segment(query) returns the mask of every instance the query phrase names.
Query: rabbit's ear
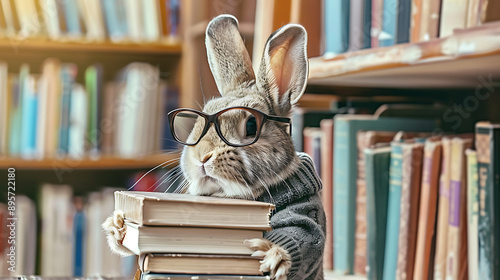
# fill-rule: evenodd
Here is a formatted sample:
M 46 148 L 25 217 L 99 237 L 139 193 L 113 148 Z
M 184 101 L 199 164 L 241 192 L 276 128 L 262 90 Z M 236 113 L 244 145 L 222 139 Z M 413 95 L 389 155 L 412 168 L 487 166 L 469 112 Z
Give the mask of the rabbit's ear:
M 257 79 L 257 85 L 262 89 L 267 92 L 274 103 L 282 113 L 287 113 L 293 104 L 297 102 L 302 95 L 305 89 L 308 75 L 307 45 L 307 35 L 306 31 L 302 26 L 295 24 L 288 24 L 275 32 L 271 35 L 266 43 Z
M 242 85 L 255 79 L 255 75 L 252 66 L 250 57 L 246 49 L 238 29 L 238 21 L 234 16 L 228 15 L 220 15 L 213 19 L 208 25 L 206 31 L 206 37 L 205 41 L 209 65 L 212 72 L 220 94 L 224 95 Z

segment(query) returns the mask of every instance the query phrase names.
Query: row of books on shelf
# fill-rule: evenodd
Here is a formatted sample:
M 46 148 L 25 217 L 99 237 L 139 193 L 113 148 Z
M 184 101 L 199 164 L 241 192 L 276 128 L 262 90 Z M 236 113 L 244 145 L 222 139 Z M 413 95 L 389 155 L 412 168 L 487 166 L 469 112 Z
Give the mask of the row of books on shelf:
M 274 205 L 262 202 L 181 194 L 154 192 L 133 192 L 121 191 L 115 193 L 115 210 L 120 210 L 123 214 L 127 231 L 122 241 L 123 246 L 139 257 L 139 267 L 143 275 L 143 279 L 154 279 L 158 278 L 175 279 L 185 279 L 181 277 L 194 277 L 186 279 L 203 279 L 210 275 L 211 279 L 269 279 L 260 269 L 262 257 L 254 255 L 247 241 L 256 238 L 262 238 L 265 231 L 271 230 L 269 218 Z
M 108 39 L 114 42 L 130 41 L 135 42 L 160 42 L 164 39 L 177 39 L 179 22 L 179 0 L 67 0 L 63 1 L 51 0 L 38 1 L 34 0 L 3 0 L 0 4 L 0 35 L 20 39 L 32 37 L 43 37 L 55 40 L 66 39 L 75 40 L 101 41 Z
M 327 235 L 324 259 L 325 269 L 332 269 L 339 274 L 351 274 L 364 275 L 369 279 L 494 279 L 500 278 L 498 262 L 499 258 L 500 230 L 496 221 L 500 214 L 499 194 L 500 126 L 486 122 L 476 123 L 476 134 L 447 134 L 442 132 L 442 124 L 434 118 L 404 117 L 309 111 L 309 115 L 294 113 L 308 125 L 294 131 L 303 131 L 302 138 L 303 144 L 296 147 L 310 154 L 323 181 L 323 191 L 322 196 L 327 219 Z
M 22 192 L 23 187 L 18 187 L 15 198 L 2 200 L 0 207 L 0 277 L 27 275 L 25 276 L 38 275 L 46 277 L 125 277 L 129 279 L 135 274 L 138 264 L 136 257 L 128 257 L 124 258 L 110 251 L 102 225 L 106 218 L 113 213 L 115 205 L 114 192 L 125 189 L 114 187 L 102 187 L 95 191 L 83 192 L 68 185 L 57 185 L 43 183 L 34 191 Z M 131 174 L 127 181 L 127 186 L 133 186 L 129 189 L 136 191 L 177 192 L 182 179 L 169 177 L 175 175 L 170 168 L 161 168 L 147 173 L 142 171 Z M 15 225 L 9 226 L 13 220 Z
M 167 113 L 178 106 L 178 91 L 160 78 L 159 69 L 146 63 L 131 63 L 117 74 L 116 81 L 103 82 L 103 68 L 97 64 L 89 66 L 85 71 L 82 83 L 77 82 L 78 67 L 71 63 L 62 63 L 55 59 L 47 59 L 42 66 L 41 73 L 33 73 L 28 64 L 22 65 L 19 73 L 9 73 L 7 63 L 0 63 L 0 156 L 19 157 L 26 159 L 38 159 L 68 156 L 75 159 L 79 159 L 89 156 L 105 155 L 130 158 L 147 155 L 165 149 L 175 149 L 168 127 Z
M 324 2 L 324 28 L 325 54 L 330 55 L 370 48 L 390 46 L 401 43 L 426 41 L 436 38 L 451 36 L 455 30 L 476 27 L 488 22 L 500 20 L 500 16 L 497 11 L 500 7 L 500 0 L 407 0 L 403 1 L 389 0 L 328 1 L 328 0 Z
M 137 264 L 136 258 L 123 258 L 110 252 L 101 225 L 114 208 L 114 198 L 113 194 L 116 188 L 105 188 L 101 191 L 92 192 L 86 197 L 74 196 L 72 187 L 67 185 L 53 185 L 45 184 L 40 187 L 40 191 L 36 198 L 26 196 L 20 194 L 16 196 L 14 206 L 0 203 L 1 228 L 0 241 L 1 254 L 0 259 L 0 274 L 3 278 L 7 276 L 36 275 L 55 277 L 103 276 L 110 277 L 130 276 L 134 275 Z M 6 218 L 16 218 L 13 227 L 6 227 L 13 221 Z

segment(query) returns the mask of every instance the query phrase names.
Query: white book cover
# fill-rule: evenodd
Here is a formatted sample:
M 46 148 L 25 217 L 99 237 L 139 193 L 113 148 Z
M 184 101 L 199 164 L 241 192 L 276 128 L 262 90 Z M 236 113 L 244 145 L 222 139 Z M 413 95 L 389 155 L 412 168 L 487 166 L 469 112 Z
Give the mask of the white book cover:
M 117 132 L 116 142 L 115 142 L 119 156 L 129 158 L 140 156 L 150 151 L 150 142 L 153 135 L 148 135 L 153 125 L 150 122 L 153 104 L 154 95 L 157 94 L 158 84 L 159 70 L 152 66 L 142 63 L 131 63 L 124 71 L 124 80 L 126 84 L 121 94 L 120 105 L 121 110 L 119 110 L 117 118 L 119 122 Z
M 0 156 L 6 155 L 8 150 L 8 124 L 9 120 L 8 115 L 8 65 L 4 62 L 0 62 Z
M 12 36 L 16 34 L 16 30 L 14 22 L 13 10 L 9 0 L 1 0 L 1 3 L 3 11 L 3 15 L 6 22 L 6 28 L 5 32 L 7 36 Z
M 66 185 L 56 185 L 44 184 L 41 189 L 41 221 L 43 225 L 41 235 L 41 276 L 62 277 L 67 277 L 73 275 L 73 251 L 72 228 L 72 218 L 74 214 L 72 199 L 73 193 L 71 187 Z
M 142 41 L 144 37 L 144 31 L 142 17 L 142 8 L 141 1 L 133 0 L 125 0 L 125 7 L 127 23 L 128 30 L 131 41 Z
M 103 14 L 99 0 L 79 0 L 78 3 L 83 19 L 83 21 L 86 27 L 86 38 L 91 41 L 101 41 L 105 39 L 105 28 Z
M 112 253 L 110 249 L 107 244 L 107 241 L 104 237 L 105 246 L 101 246 L 102 262 L 102 267 L 101 276 L 106 277 L 118 277 L 122 276 L 122 266 L 123 258 L 115 253 Z M 102 213 L 100 225 L 104 222 L 106 218 L 112 214 L 114 210 L 114 192 L 121 189 L 112 188 L 108 187 L 103 189 L 101 193 L 102 195 L 101 213 Z
M 440 27 L 439 37 L 445 37 L 449 36 L 453 34 L 454 29 L 458 29 L 465 28 L 467 23 L 467 18 L 468 0 L 442 0 L 441 12 Z
M 16 216 L 17 220 L 16 237 L 16 253 L 17 257 L 16 262 L 16 274 L 21 275 L 34 275 L 35 273 L 36 262 L 37 224 L 36 207 L 33 201 L 24 195 L 20 195 L 16 197 Z
M 69 147 L 68 154 L 71 158 L 76 159 L 82 159 L 85 155 L 85 148 L 88 114 L 88 109 L 87 105 L 88 101 L 88 97 L 86 92 L 82 85 L 78 84 L 74 84 L 71 94 L 70 116 L 69 139 Z
M 145 41 L 158 41 L 160 38 L 160 26 L 159 13 L 158 0 L 144 0 L 140 2 L 142 2 L 143 14 L 143 19 L 144 33 L 143 31 Z
M 57 7 L 56 0 L 40 0 L 40 4 L 42 15 L 44 22 L 46 31 L 50 39 L 59 39 L 61 36 L 61 32 L 58 12 Z
M 41 25 L 37 11 L 36 6 L 35 0 L 16 0 L 15 3 L 18 16 L 19 25 L 20 25 L 19 35 L 23 38 L 31 37 L 37 35 L 41 34 Z
M 87 227 L 86 257 L 85 260 L 85 276 L 90 277 L 96 277 L 101 276 L 102 266 L 103 262 L 102 247 L 107 247 L 105 236 L 102 231 L 101 222 L 105 214 L 102 210 L 102 201 L 100 192 L 91 192 L 88 197 L 88 202 L 85 208 L 85 212 Z

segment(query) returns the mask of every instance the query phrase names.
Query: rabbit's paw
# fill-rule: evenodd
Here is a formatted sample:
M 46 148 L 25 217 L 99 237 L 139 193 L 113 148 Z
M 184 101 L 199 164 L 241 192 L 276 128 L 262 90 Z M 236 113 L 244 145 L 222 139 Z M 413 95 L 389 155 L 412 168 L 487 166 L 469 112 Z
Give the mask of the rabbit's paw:
M 132 255 L 133 253 L 131 252 L 122 245 L 123 238 L 125 237 L 126 231 L 126 226 L 124 223 L 124 213 L 120 210 L 115 210 L 112 216 L 108 217 L 102 225 L 102 227 L 106 233 L 108 244 L 112 251 L 121 255 L 124 256 Z
M 246 240 L 245 243 L 248 247 L 255 251 L 251 256 L 256 256 L 263 257 L 260 268 L 261 272 L 270 272 L 271 279 L 280 280 L 285 280 L 288 278 L 286 276 L 291 266 L 291 258 L 288 252 L 280 246 L 273 243 L 265 239 L 256 238 L 254 239 Z

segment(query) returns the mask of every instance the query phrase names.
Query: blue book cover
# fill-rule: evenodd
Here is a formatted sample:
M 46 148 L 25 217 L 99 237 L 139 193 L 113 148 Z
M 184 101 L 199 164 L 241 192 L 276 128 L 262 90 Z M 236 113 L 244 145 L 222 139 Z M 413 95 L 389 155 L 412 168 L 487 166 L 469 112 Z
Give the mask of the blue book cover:
M 80 23 L 80 18 L 79 11 L 77 3 L 77 1 L 71 0 L 65 0 L 60 2 L 60 3 L 63 7 L 63 11 L 65 19 L 67 31 L 67 34 L 73 37 L 78 37 L 82 35 L 82 31 Z
M 382 28 L 381 32 L 379 36 L 379 44 L 381 47 L 390 46 L 394 45 L 395 43 L 396 32 L 399 6 L 398 0 L 383 0 L 382 23 Z
M 73 226 L 74 250 L 73 249 L 74 256 L 73 261 L 73 277 L 81 277 L 85 275 L 84 266 L 85 255 L 86 219 L 85 214 L 81 209 L 75 213 L 74 217 Z
M 21 148 L 21 126 L 22 114 L 21 97 L 19 86 L 19 78 L 15 77 L 12 82 L 11 97 L 11 107 L 9 119 L 9 155 L 12 157 L 20 156 Z
M 122 40 L 126 38 L 127 34 L 127 27 L 125 11 L 123 0 L 101 0 L 102 6 L 104 12 L 104 16 L 106 24 L 107 30 L 111 40 L 116 41 Z
M 69 137 L 70 115 L 71 96 L 71 92 L 73 87 L 74 79 L 76 75 L 76 66 L 72 64 L 63 64 L 60 72 L 62 85 L 61 100 L 61 116 L 60 120 L 59 143 L 58 150 L 60 155 L 67 155 L 69 148 Z
M 353 270 L 354 262 L 356 198 L 357 184 L 357 167 L 358 153 L 356 137 L 358 131 L 363 130 L 386 131 L 397 131 L 411 129 L 412 131 L 421 132 L 431 131 L 436 128 L 437 122 L 433 120 L 427 119 L 393 118 L 377 118 L 371 115 L 335 115 L 334 120 L 334 190 L 334 267 L 336 274 L 352 274 Z
M 383 275 L 384 280 L 396 279 L 396 275 L 398 252 L 398 242 L 399 238 L 401 199 L 403 168 L 402 170 L 403 158 L 403 153 L 402 142 L 394 142 L 391 143 L 391 149 L 389 177 L 390 177 L 389 186 L 386 235 L 384 264 Z
M 29 76 L 24 77 L 24 81 L 20 81 L 23 85 L 20 93 L 22 101 L 21 134 L 21 155 L 23 158 L 30 159 L 36 157 L 36 142 L 37 120 L 38 100 L 36 92 L 36 81 L 35 77 L 27 75 Z
M 324 0 L 324 16 L 325 54 L 328 55 L 334 55 L 346 52 L 349 46 L 349 32 L 350 10 L 350 1 L 340 0 Z

